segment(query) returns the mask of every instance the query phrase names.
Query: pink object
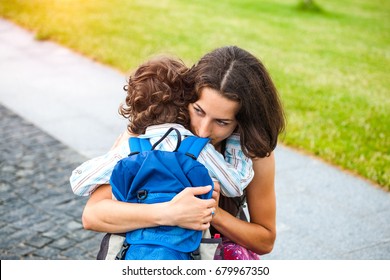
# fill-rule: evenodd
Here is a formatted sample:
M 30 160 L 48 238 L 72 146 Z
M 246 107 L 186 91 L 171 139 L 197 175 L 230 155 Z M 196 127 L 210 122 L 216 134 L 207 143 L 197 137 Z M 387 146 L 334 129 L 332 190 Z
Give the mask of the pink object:
M 252 251 L 241 246 L 225 238 L 223 238 L 222 243 L 218 245 L 216 253 L 214 256 L 214 260 L 260 260 L 260 256 Z

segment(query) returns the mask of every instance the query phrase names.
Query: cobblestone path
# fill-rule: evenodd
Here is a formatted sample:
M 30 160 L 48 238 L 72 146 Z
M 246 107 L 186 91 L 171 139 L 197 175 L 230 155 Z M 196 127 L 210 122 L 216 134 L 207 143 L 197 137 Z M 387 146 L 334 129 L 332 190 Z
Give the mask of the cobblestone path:
M 70 259 L 74 260 L 95 259 L 102 234 L 83 230 L 81 223 L 81 215 L 86 198 L 77 197 L 72 192 L 68 181 L 72 170 L 87 159 L 0 104 L 0 245 L 0 256 L 1 260 L 12 259 Z

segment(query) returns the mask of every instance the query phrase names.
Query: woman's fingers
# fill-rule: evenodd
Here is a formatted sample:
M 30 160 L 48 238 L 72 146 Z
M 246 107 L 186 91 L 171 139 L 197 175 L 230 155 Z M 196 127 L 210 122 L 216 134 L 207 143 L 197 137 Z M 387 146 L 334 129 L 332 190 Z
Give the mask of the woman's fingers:
M 215 212 L 216 203 L 215 199 L 201 199 L 196 196 L 209 192 L 211 190 L 211 186 L 205 186 L 203 187 L 196 187 L 186 188 L 171 200 L 168 205 L 167 212 L 166 216 L 170 219 L 169 225 L 175 225 L 187 228 L 198 230 L 206 229 L 208 228 L 212 218 L 212 213 Z
M 198 187 L 186 188 L 190 191 L 191 191 L 194 196 L 205 194 L 206 194 L 210 191 L 212 187 L 209 184 L 208 186 Z
M 216 208 L 214 207 L 210 207 L 212 208 L 206 208 L 208 209 L 204 212 L 207 213 L 203 216 L 202 221 L 199 225 L 198 223 L 198 227 L 195 226 L 194 230 L 205 230 L 209 228 L 213 217 L 215 214 Z
M 214 207 L 210 207 L 212 208 L 208 208 L 205 212 L 206 213 L 203 218 L 203 223 L 206 223 L 211 222 L 212 219 L 215 214 L 216 208 Z
M 220 185 L 218 181 L 214 181 L 214 188 L 212 197 L 215 201 L 216 208 L 214 210 L 212 214 L 213 218 L 218 212 L 218 208 L 220 195 Z

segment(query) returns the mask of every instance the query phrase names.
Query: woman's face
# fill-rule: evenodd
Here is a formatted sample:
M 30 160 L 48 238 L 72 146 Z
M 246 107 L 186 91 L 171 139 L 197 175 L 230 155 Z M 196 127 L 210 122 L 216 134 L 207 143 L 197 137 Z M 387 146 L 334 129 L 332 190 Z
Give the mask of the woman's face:
M 239 109 L 239 103 L 228 99 L 224 97 L 216 90 L 209 88 L 203 88 L 200 93 L 200 97 L 196 102 L 189 105 L 189 110 L 191 122 L 191 130 L 196 136 L 210 138 L 211 143 L 218 149 L 220 143 L 231 135 L 237 126 L 236 115 Z

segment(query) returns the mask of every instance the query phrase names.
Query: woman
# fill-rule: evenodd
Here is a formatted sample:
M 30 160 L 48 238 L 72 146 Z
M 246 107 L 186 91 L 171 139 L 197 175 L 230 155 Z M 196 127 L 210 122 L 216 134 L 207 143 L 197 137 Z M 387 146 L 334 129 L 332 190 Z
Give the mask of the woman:
M 83 212 L 83 224 L 86 229 L 117 233 L 147 227 L 162 225 L 171 225 L 198 230 L 205 230 L 211 226 L 225 237 L 242 246 L 260 255 L 271 252 L 276 236 L 276 206 L 274 185 L 275 169 L 274 150 L 277 144 L 278 135 L 283 131 L 285 125 L 283 112 L 276 89 L 266 69 L 258 59 L 246 51 L 234 46 L 217 49 L 205 55 L 188 73 L 188 82 L 199 97 L 197 101 L 189 105 L 192 132 L 201 137 L 208 137 L 216 149 L 223 153 L 226 145 L 235 145 L 253 160 L 254 178 L 246 189 L 246 197 L 250 219 L 250 223 L 240 219 L 222 203 L 223 198 L 217 191 L 213 195 L 213 199 L 207 200 L 198 199 L 196 195 L 207 193 L 211 188 L 207 186 L 185 189 L 171 201 L 166 203 L 144 205 L 119 202 L 111 200 L 111 189 L 109 185 L 100 186 L 91 196 Z M 239 134 L 240 144 L 238 144 L 235 134 Z M 210 209 L 215 210 L 212 216 Z

